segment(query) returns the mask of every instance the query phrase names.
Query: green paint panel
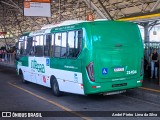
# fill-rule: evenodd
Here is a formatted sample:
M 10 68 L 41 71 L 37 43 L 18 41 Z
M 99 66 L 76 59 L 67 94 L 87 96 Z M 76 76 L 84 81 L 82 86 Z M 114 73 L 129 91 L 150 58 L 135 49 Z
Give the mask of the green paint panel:
M 100 93 L 104 93 L 114 91 L 126 90 L 127 89 L 136 88 L 142 86 L 142 83 L 138 83 L 136 82 L 143 79 L 143 77 L 138 78 L 134 79 L 133 79 L 121 81 L 108 82 L 100 83 L 95 83 L 89 84 L 88 82 L 87 87 L 85 91 L 85 94 L 91 94 Z M 101 86 L 98 88 L 92 88 L 92 86 Z M 124 85 L 125 86 L 120 86 L 120 85 Z
M 70 71 L 81 72 L 82 62 L 81 64 L 81 59 L 74 59 L 60 58 L 51 58 L 50 61 L 50 67 L 52 68 L 64 70 Z
M 142 42 L 138 29 L 136 25 L 132 23 L 116 22 L 104 22 L 98 23 L 93 24 L 92 30 L 93 46 L 93 56 L 94 56 L 93 60 L 94 64 L 95 80 L 97 82 L 101 82 L 110 81 L 113 79 L 119 79 L 117 78 L 126 79 L 130 79 L 139 77 L 140 73 L 141 61 L 143 57 Z
M 29 63 L 28 56 L 24 56 L 23 58 L 22 56 L 18 62 L 21 63 L 22 66 L 24 66 L 28 67 L 29 65 Z
M 137 25 L 133 23 L 127 22 L 102 21 L 101 22 L 97 22 L 99 21 L 91 23 L 85 24 L 85 29 L 86 31 L 84 43 L 85 59 L 82 66 L 83 79 L 84 85 L 84 89 L 86 94 L 105 92 L 138 87 L 142 85 L 141 83 L 137 83 L 137 81 L 142 80 L 144 76 L 140 76 L 141 62 L 143 58 L 143 45 L 141 36 Z M 93 62 L 94 76 L 95 82 L 90 81 L 86 70 L 86 66 L 91 62 Z M 115 84 L 120 84 L 123 83 L 127 83 L 127 85 L 122 87 L 117 87 L 113 88 L 112 85 Z M 92 86 L 97 86 L 101 88 L 93 89 Z M 104 74 L 103 70 L 105 70 Z

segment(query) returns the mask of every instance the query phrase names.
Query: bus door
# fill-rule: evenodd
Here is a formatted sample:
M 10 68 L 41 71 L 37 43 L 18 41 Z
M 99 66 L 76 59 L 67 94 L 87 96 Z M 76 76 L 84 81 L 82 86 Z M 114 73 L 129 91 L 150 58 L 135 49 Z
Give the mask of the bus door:
M 36 83 L 42 85 L 46 86 L 46 82 L 48 81 L 46 81 L 47 77 L 46 79 L 47 73 L 46 69 L 46 65 L 45 61 L 46 63 L 46 58 L 42 57 L 35 57 L 35 61 L 34 61 L 36 65 L 36 70 L 34 71 L 35 75 L 35 79 Z
M 32 83 L 32 79 L 36 80 L 35 79 L 35 76 L 33 74 L 33 73 L 30 67 L 29 68 L 30 64 L 30 57 L 29 53 L 31 48 L 32 48 L 32 37 L 24 36 L 22 36 L 19 41 L 19 49 L 17 53 L 18 59 L 18 65 L 19 69 L 21 69 L 23 73 L 24 79 L 28 81 L 31 81 Z M 34 76 L 34 79 L 33 77 Z
M 36 74 L 35 73 L 36 69 L 32 67 L 30 69 L 30 80 L 31 82 L 36 83 Z M 31 60 L 31 64 L 33 65 L 30 66 L 33 66 L 34 62 L 33 64 L 34 61 L 35 60 Z
M 39 51 L 37 53 L 39 54 L 35 55 L 38 57 L 36 57 L 38 68 L 36 72 L 36 79 L 38 84 L 45 86 L 50 87 L 50 73 L 51 75 L 50 71 L 51 73 L 50 66 L 50 52 L 51 52 L 50 50 L 52 38 L 52 35 L 50 34 L 45 35 L 40 37 L 40 41 L 42 41 L 43 38 L 43 44 L 41 43 L 37 46 L 35 51 Z
M 35 47 L 34 47 L 36 40 L 35 42 L 35 37 L 32 37 L 32 43 L 31 41 L 29 46 L 28 44 L 29 48 L 28 46 L 29 50 L 28 48 L 29 63 L 30 67 L 29 65 L 30 71 L 29 70 L 30 75 L 30 80 L 28 80 L 34 83 L 36 83 L 36 78 L 35 74 L 36 68 L 35 55 Z

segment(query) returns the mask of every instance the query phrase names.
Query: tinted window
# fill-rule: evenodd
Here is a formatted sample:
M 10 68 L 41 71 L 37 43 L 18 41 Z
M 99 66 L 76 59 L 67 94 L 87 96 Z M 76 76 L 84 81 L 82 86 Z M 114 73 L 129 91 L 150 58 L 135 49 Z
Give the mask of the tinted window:
M 32 37 L 28 37 L 27 40 L 27 44 L 26 53 L 27 55 L 31 55 L 33 50 L 32 50 L 33 48 L 32 43 L 33 45 L 33 38 Z
M 76 58 L 79 54 L 82 48 L 82 30 L 78 30 L 80 31 L 76 31 L 75 44 L 75 56 Z
M 61 57 L 66 57 L 67 56 L 66 43 L 67 37 L 67 33 L 62 33 L 62 37 L 61 35 L 62 40 L 61 51 Z
M 72 31 L 68 32 L 68 40 L 67 47 L 68 53 L 67 57 L 70 58 L 74 58 L 78 56 L 82 48 L 82 30 L 77 31 L 79 30 L 75 31 Z
M 52 37 L 51 35 L 46 35 L 44 39 L 44 56 L 50 56 L 50 49 Z
M 55 47 L 55 36 L 56 35 L 52 34 L 51 45 L 50 54 L 53 58 L 55 55 L 54 56 Z
M 42 55 L 43 57 L 43 36 L 42 35 L 40 36 L 36 36 L 35 45 L 34 43 L 35 47 L 35 56 L 41 57 Z
M 56 33 L 55 36 L 55 46 L 54 51 L 55 49 L 54 54 L 55 57 L 60 57 L 61 46 L 62 36 L 61 38 L 61 33 Z
M 26 55 L 27 44 L 28 40 L 27 41 L 27 36 L 22 36 L 21 38 L 20 36 L 19 43 L 19 49 L 18 54 L 22 55 Z
M 68 53 L 67 57 L 73 57 L 74 55 L 74 50 L 75 36 L 75 31 L 72 31 L 68 32 L 68 41 L 67 45 L 68 49 Z

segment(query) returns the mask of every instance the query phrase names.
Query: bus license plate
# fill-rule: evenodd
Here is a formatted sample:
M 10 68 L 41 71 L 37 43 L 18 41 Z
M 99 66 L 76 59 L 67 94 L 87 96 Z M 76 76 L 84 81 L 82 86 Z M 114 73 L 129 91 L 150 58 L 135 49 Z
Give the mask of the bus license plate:
M 124 68 L 114 68 L 114 72 L 123 72 L 124 70 Z

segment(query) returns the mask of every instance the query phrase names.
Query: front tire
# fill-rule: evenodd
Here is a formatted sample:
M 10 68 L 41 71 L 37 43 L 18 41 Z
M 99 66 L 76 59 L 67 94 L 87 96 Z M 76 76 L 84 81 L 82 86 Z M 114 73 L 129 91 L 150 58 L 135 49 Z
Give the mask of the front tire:
M 59 86 L 57 80 L 55 78 L 53 81 L 52 79 L 51 86 L 51 87 L 53 95 L 58 97 L 61 96 L 61 91 L 59 90 Z
M 24 78 L 24 76 L 22 72 L 20 72 L 20 78 L 22 82 L 22 83 L 26 84 L 27 82 Z

